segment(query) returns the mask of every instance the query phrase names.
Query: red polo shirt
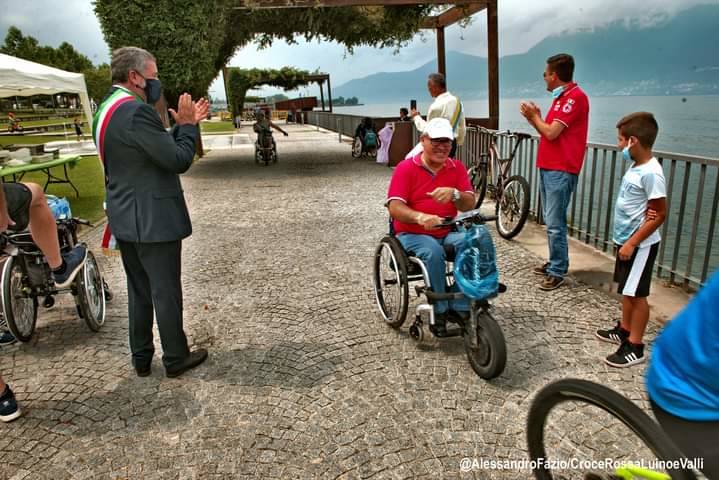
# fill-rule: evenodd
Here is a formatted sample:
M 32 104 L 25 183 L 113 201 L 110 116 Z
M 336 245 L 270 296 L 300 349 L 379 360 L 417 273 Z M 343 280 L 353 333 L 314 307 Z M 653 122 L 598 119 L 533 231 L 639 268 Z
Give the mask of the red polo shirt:
M 576 83 L 569 83 L 565 88 L 560 97 L 554 100 L 545 120 L 549 124 L 558 121 L 565 125 L 564 129 L 556 139 L 552 141 L 542 137 L 540 141 L 537 156 L 537 166 L 542 169 L 563 171 L 578 175 L 582 167 L 586 149 L 589 119 L 589 101 L 586 95 Z
M 461 161 L 449 158 L 436 174 L 423 165 L 422 158 L 422 152 L 414 157 L 406 159 L 400 162 L 395 169 L 388 189 L 387 204 L 393 200 L 399 200 L 403 202 L 413 210 L 442 217 L 452 217 L 457 215 L 457 210 L 453 202 L 442 204 L 435 201 L 428 193 L 439 187 L 448 187 L 455 188 L 462 192 L 473 192 L 467 171 Z M 406 224 L 393 219 L 393 226 L 396 234 L 405 233 L 425 234 L 440 238 L 445 236 L 450 232 L 450 227 L 431 230 L 425 230 L 420 224 Z

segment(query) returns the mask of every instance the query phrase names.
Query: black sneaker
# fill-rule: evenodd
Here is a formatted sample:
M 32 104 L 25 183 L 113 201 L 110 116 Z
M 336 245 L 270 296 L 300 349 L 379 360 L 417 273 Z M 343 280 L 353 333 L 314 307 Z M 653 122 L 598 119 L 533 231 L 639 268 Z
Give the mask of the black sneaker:
M 16 419 L 21 416 L 22 413 L 17 403 L 14 395 L 9 385 L 6 385 L 5 391 L 0 396 L 0 421 L 9 422 Z
M 534 268 L 533 267 L 532 271 L 535 275 L 544 276 L 548 275 L 547 274 L 547 270 L 550 265 L 550 262 L 547 262 L 542 265 Z
M 564 278 L 560 277 L 555 277 L 550 275 L 546 275 L 540 284 L 539 288 L 544 291 L 549 291 L 554 290 L 560 287 L 564 282 Z
M 606 330 L 598 329 L 595 333 L 596 337 L 601 340 L 606 342 L 618 344 L 622 344 L 629 336 L 629 332 L 621 328 L 621 322 L 617 322 L 616 326 L 614 328 Z
M 5 330 L 0 333 L 0 345 L 4 346 L 9 345 L 15 344 L 17 340 L 10 331 Z
M 55 284 L 58 289 L 68 288 L 71 284 L 77 274 L 81 269 L 85 262 L 87 255 L 87 248 L 83 245 L 77 245 L 69 252 L 62 255 L 66 265 L 65 272 L 61 274 L 53 273 Z
M 643 350 L 644 350 L 644 344 L 636 345 L 631 343 L 627 340 L 622 343 L 616 352 L 606 357 L 605 361 L 608 365 L 619 368 L 624 368 L 644 362 L 645 358 Z
M 435 314 L 435 324 L 429 326 L 430 332 L 435 336 L 441 338 L 446 337 L 447 333 L 446 322 L 447 324 L 447 313 Z

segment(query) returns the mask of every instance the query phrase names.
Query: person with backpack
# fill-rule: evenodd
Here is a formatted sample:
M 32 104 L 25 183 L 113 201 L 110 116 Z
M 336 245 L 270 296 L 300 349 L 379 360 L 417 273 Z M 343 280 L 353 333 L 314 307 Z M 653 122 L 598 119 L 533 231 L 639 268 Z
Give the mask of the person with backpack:
M 365 117 L 355 130 L 355 138 L 360 138 L 362 145 L 362 152 L 365 152 L 378 149 L 379 147 L 379 138 L 375 130 L 372 119 L 368 117 Z

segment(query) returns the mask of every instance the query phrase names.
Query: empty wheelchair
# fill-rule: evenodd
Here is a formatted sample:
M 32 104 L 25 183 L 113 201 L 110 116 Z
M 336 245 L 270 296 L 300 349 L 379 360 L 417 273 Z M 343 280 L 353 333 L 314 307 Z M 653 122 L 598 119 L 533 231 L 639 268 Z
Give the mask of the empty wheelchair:
M 427 267 L 421 259 L 406 251 L 396 237 L 391 234 L 381 240 L 375 251 L 373 269 L 373 281 L 375 296 L 380 313 L 385 323 L 398 330 L 405 322 L 409 306 L 410 284 L 415 282 L 414 291 L 418 297 L 424 296 L 424 301 L 419 303 L 416 308 L 414 321 L 409 329 L 410 337 L 420 343 L 425 337 L 425 322 L 431 326 L 435 324 L 434 304 L 439 301 L 463 299 L 464 293 L 435 293 L 432 289 Z M 506 342 L 501 328 L 493 316 L 491 304 L 486 300 L 470 300 L 470 314 L 468 319 L 456 318 L 457 328 L 448 329 L 446 337 L 462 336 L 470 364 L 477 375 L 485 379 L 495 378 L 503 372 L 506 364 Z M 473 210 L 446 221 L 443 226 L 468 226 L 485 223 L 478 210 Z M 447 263 L 447 292 L 454 281 L 453 266 L 456 252 L 451 249 L 445 248 Z M 500 283 L 498 293 L 506 291 L 506 287 Z
M 106 302 L 111 300 L 112 294 L 104 281 L 98 264 L 92 252 L 88 249 L 85 263 L 68 289 L 57 289 L 49 265 L 28 231 L 15 233 L 9 232 L 0 233 L 0 252 L 3 256 L 0 279 L 0 295 L 2 311 L 2 322 L 20 342 L 29 342 L 35 330 L 39 298 L 43 298 L 43 306 L 50 309 L 55 303 L 54 296 L 60 293 L 70 292 L 74 298 L 78 314 L 92 331 L 98 332 L 104 323 Z M 72 249 L 78 243 L 77 234 L 78 224 L 90 224 L 78 218 L 56 220 L 61 253 Z

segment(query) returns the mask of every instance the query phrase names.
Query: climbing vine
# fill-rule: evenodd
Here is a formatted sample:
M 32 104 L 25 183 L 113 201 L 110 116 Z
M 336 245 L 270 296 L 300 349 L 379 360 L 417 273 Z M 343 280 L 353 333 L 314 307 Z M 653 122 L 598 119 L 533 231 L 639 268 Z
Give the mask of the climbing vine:
M 227 82 L 230 106 L 232 105 L 233 116 L 242 112 L 246 96 L 247 91 L 263 85 L 267 85 L 282 88 L 286 90 L 293 90 L 308 83 L 307 77 L 310 72 L 289 67 L 285 67 L 281 69 L 244 69 L 233 67 L 228 69 L 228 80 Z
M 288 9 L 236 9 L 239 0 L 187 0 L 179 3 L 174 0 L 96 0 L 94 6 L 106 40 L 111 49 L 127 46 L 136 46 L 147 49 L 157 58 L 159 72 L 165 94 L 170 105 L 174 105 L 181 93 L 187 91 L 195 97 L 205 95 L 210 84 L 238 49 L 254 42 L 261 48 L 269 47 L 277 38 L 295 44 L 298 38 L 309 40 L 335 41 L 344 45 L 350 53 L 356 46 L 368 46 L 397 49 L 409 42 L 419 29 L 424 18 L 432 12 L 434 7 L 425 5 L 377 7 L 292 8 Z

